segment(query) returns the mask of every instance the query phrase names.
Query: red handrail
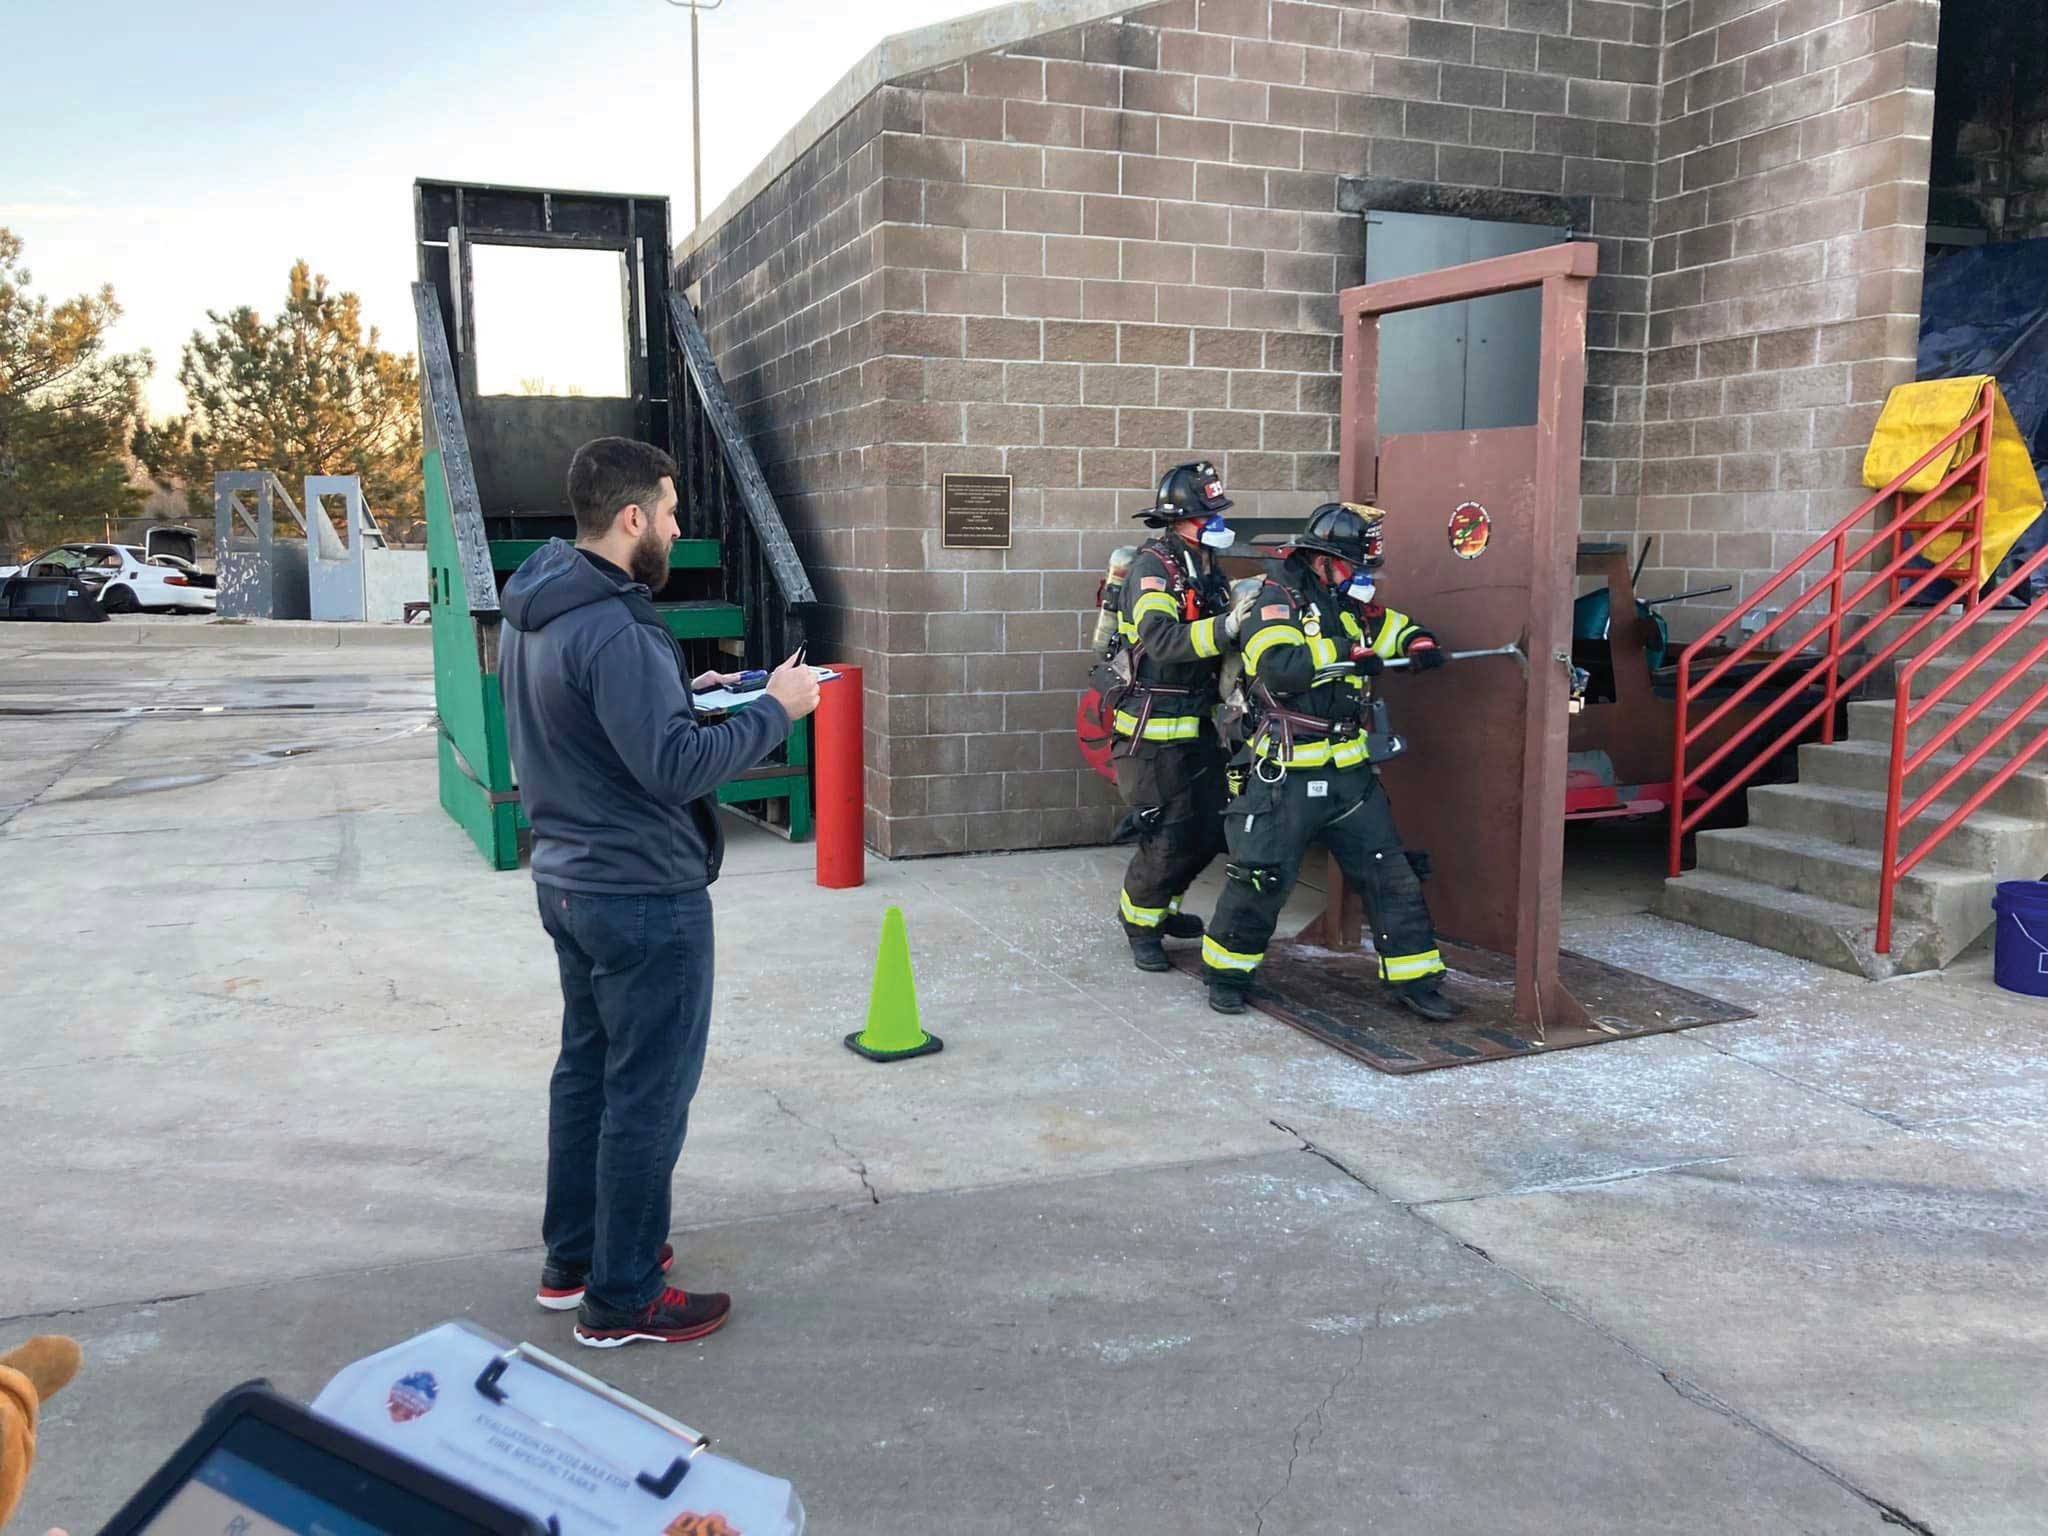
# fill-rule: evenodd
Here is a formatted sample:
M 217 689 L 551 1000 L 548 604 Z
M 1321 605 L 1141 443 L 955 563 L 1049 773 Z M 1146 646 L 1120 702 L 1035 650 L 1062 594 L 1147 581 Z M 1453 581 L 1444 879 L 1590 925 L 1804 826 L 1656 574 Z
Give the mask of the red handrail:
M 1905 783 L 1924 767 L 2048 653 L 2048 634 L 2041 638 L 1973 701 L 1930 738 L 1908 752 L 1911 735 L 1967 676 L 1974 674 L 2016 635 L 2027 631 L 2048 609 L 2048 594 L 2034 601 L 1956 667 L 1947 679 L 1915 704 L 1912 689 L 1922 668 L 2048 562 L 2046 546 L 1967 608 L 1963 616 L 1900 670 L 1895 692 L 1875 949 L 1878 954 L 1890 954 L 1896 886 L 2023 767 L 2048 746 L 2048 728 L 2039 732 L 1902 858 L 1899 849 L 1905 830 L 2017 731 L 2048 698 L 2048 683 L 2040 686 L 1911 802 L 1902 806 Z
M 1974 574 L 1982 549 L 1996 383 L 1989 383 L 1964 421 L 1708 630 L 1678 656 L 1673 798 L 1668 845 L 1669 874 L 1681 873 L 1683 838 L 1819 719 L 1824 741 L 1833 742 L 1837 705 L 1941 617 L 1941 608 L 1929 611 L 1843 676 L 1843 660 L 1922 592 L 1941 581 L 1954 581 L 1958 564 L 1970 573 L 1966 618 L 1977 611 Z M 1794 679 L 1788 679 L 1789 691 L 1801 692 L 1822 675 L 1821 697 L 1767 747 L 1728 774 L 1711 794 L 1691 794 L 1775 713 L 1765 710 L 1742 724 L 1702 761 L 1690 762 L 1694 746 L 1771 678 L 1785 672 L 1825 633 L 1825 649 Z M 1703 720 L 1693 722 L 1693 698 L 1710 690 L 1771 636 L 1823 594 L 1829 600 L 1825 614 L 1792 645 L 1779 651 Z M 1830 572 L 1697 678 L 1692 664 L 1710 646 L 1825 552 L 1831 553 Z M 1974 433 L 1971 452 L 1933 487 L 1899 511 L 1909 481 Z M 1843 588 L 1850 568 L 1890 540 L 1893 558 L 1845 597 Z M 1935 524 L 1915 522 L 1927 507 L 1968 478 L 1976 480 L 1970 496 Z M 1937 538 L 1959 532 L 1958 547 L 1925 573 L 1902 574 Z M 1843 618 L 1871 593 L 1893 588 L 1890 599 L 1845 638 Z M 1895 513 L 1851 552 L 1848 542 L 1856 527 L 1890 502 Z

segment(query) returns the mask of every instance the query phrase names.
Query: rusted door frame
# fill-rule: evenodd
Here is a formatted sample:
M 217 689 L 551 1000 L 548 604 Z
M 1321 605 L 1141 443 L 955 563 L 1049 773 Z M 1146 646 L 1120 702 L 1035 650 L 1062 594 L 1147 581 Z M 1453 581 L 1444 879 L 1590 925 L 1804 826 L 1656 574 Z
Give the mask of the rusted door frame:
M 1587 1025 L 1587 1015 L 1558 979 L 1558 955 L 1569 722 L 1571 626 L 1577 556 L 1588 283 L 1597 271 L 1597 246 L 1575 242 L 1347 289 L 1338 296 L 1343 349 L 1339 481 L 1341 499 L 1370 502 L 1377 494 L 1379 330 L 1381 316 L 1539 287 L 1542 295 L 1533 548 L 1543 554 L 1532 564 L 1529 695 L 1522 765 L 1524 816 L 1519 846 L 1525 888 L 1538 894 L 1517 913 L 1515 1019 L 1536 1032 Z M 1359 904 L 1331 859 L 1325 913 L 1301 937 L 1332 947 L 1357 948 L 1361 937 Z

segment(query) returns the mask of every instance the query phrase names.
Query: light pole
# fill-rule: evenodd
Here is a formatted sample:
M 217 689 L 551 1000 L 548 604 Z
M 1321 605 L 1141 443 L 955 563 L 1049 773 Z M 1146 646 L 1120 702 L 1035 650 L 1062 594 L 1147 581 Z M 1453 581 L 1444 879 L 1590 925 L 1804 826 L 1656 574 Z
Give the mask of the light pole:
M 699 12 L 719 9 L 725 0 L 665 0 L 669 5 L 690 11 L 691 90 L 693 179 L 693 229 L 702 222 L 701 125 L 699 98 Z

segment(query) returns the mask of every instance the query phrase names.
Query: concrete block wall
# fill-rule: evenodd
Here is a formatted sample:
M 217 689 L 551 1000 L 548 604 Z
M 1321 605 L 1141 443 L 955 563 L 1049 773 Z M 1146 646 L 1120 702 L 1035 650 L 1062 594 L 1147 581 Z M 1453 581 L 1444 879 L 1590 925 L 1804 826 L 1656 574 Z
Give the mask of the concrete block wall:
M 1269 0 L 1172 0 L 982 52 L 881 86 L 835 131 L 830 152 L 785 174 L 683 262 L 782 503 L 868 677 L 870 840 L 891 855 L 1097 842 L 1116 818 L 1114 793 L 1079 761 L 1070 726 L 1088 661 L 1082 647 L 1102 566 L 1165 468 L 1197 453 L 1216 459 L 1244 516 L 1295 518 L 1336 492 L 1336 292 L 1362 280 L 1366 208 L 1421 208 L 1567 224 L 1603 246 L 1591 343 L 1586 519 L 1593 532 L 1632 528 L 1640 447 L 1662 12 L 1655 1 L 1395 0 L 1372 6 Z M 787 215 L 841 159 L 876 178 L 837 193 L 861 198 L 859 303 L 820 315 L 814 249 L 784 252 L 804 227 Z M 1015 542 L 1008 552 L 943 550 L 937 525 L 941 476 L 954 471 L 1013 475 Z
M 1114 824 L 1114 794 L 1079 760 L 1070 731 L 1098 575 L 1163 469 L 1195 453 L 1216 459 L 1244 517 L 1294 518 L 1335 492 L 1335 293 L 1361 280 L 1371 211 L 1431 211 L 1568 226 L 1602 251 L 1590 322 L 1581 525 L 1588 537 L 1659 537 L 1648 589 L 1763 580 L 1856 502 L 1861 449 L 1886 391 L 1912 373 L 1925 200 L 1937 0 L 1171 0 L 1117 12 L 1092 0 L 1033 0 L 885 45 L 691 244 L 679 265 L 827 606 L 825 644 L 867 667 L 870 844 L 892 855 L 1093 843 Z M 939 529 L 940 481 L 950 471 L 1013 476 L 1014 546 L 1007 551 L 944 550 Z M 1682 635 L 1704 625 L 1699 607 L 1672 616 Z
M 1692 633 L 1777 571 L 1861 502 L 1862 456 L 1886 394 L 1914 376 L 1932 122 L 1938 0 L 1678 0 L 1666 10 L 1663 127 L 1660 142 L 1639 528 L 1658 537 L 1645 588 L 1659 592 L 1735 580 L 1739 593 L 1672 613 L 1680 634 Z
M 877 804 L 886 804 L 887 784 L 873 766 L 885 757 L 889 714 L 882 658 L 889 652 L 883 578 L 891 445 L 878 420 L 876 404 L 884 398 L 894 321 L 884 316 L 878 231 L 884 220 L 879 144 L 885 101 L 873 94 L 819 136 L 679 263 L 676 284 L 691 296 L 724 380 L 821 602 L 811 626 L 819 655 L 864 667 L 870 840 L 878 830 Z

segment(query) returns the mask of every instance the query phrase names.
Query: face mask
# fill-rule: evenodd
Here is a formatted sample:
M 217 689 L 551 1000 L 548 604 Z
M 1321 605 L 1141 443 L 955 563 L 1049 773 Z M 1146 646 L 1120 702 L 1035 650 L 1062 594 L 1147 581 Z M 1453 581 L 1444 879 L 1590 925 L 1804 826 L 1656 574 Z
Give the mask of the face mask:
M 1235 532 L 1226 525 L 1220 513 L 1212 513 L 1200 531 L 1199 538 L 1202 545 L 1215 549 L 1228 549 L 1234 544 Z
M 1371 603 L 1376 591 L 1376 585 L 1370 576 L 1364 571 L 1355 571 L 1345 589 L 1345 595 L 1354 602 L 1364 605 Z

